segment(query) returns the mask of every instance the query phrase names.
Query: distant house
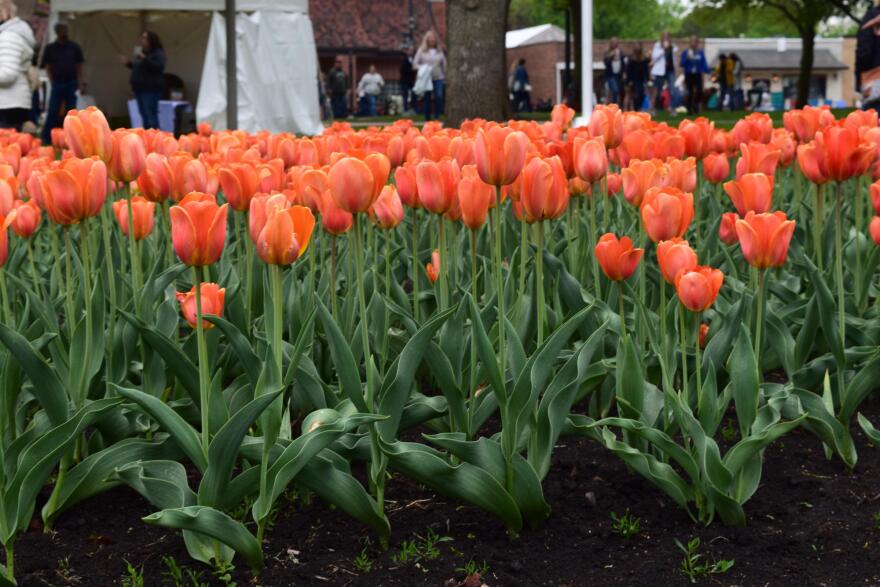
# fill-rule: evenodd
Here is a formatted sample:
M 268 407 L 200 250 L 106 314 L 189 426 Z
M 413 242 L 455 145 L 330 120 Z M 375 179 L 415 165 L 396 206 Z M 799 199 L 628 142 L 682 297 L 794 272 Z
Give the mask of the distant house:
M 373 64 L 386 81 L 386 91 L 393 93 L 397 91 L 400 64 L 406 54 L 409 32 L 412 23 L 412 42 L 417 49 L 425 32 L 434 29 L 443 40 L 446 35 L 445 0 L 310 0 L 309 5 L 321 70 L 326 73 L 332 66 L 336 57 L 341 57 L 352 81 L 352 90 L 356 88 L 357 81 Z

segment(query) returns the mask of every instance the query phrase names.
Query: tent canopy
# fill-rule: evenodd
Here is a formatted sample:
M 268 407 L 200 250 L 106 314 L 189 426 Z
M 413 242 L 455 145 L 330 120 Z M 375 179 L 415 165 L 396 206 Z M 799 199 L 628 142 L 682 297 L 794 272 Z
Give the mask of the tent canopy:
M 88 93 L 108 116 L 123 118 L 128 115 L 127 102 L 133 95 L 129 84 L 130 70 L 120 64 L 120 56 L 131 57 L 144 28 L 155 31 L 162 41 L 167 57 L 166 73 L 179 77 L 183 81 L 184 99 L 195 105 L 198 119 L 211 121 L 217 128 L 224 128 L 226 115 L 225 32 L 222 26 L 225 0 L 52 0 L 51 23 L 65 18 L 70 26 L 70 38 L 81 45 L 85 56 L 84 75 Z M 320 134 L 322 128 L 319 111 L 317 58 L 307 0 L 237 0 L 236 35 L 237 39 L 239 128 L 249 131 L 265 130 Z

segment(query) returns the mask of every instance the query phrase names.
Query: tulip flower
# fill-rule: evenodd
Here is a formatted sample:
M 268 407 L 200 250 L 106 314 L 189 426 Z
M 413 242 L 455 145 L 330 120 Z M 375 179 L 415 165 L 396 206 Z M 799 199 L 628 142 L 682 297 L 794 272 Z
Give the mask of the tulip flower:
M 704 176 L 709 183 L 718 184 L 724 181 L 728 178 L 730 171 L 730 163 L 728 157 L 723 153 L 709 153 L 703 160 L 703 166 Z
M 697 179 L 695 158 L 691 157 L 685 159 L 676 159 L 672 158 L 667 160 L 666 165 L 667 173 L 662 183 L 663 187 L 675 187 L 685 192 L 692 193 L 696 190 Z
M 291 264 L 304 254 L 308 246 L 315 223 L 315 219 L 308 207 L 296 205 L 287 207 L 286 199 L 280 193 L 270 197 L 265 207 L 267 215 L 265 224 L 259 234 L 255 244 L 256 251 L 261 259 L 267 264 L 285 266 Z
M 589 123 L 589 131 L 591 136 L 601 138 L 608 149 L 612 149 L 618 146 L 624 138 L 624 129 L 623 125 L 624 119 L 623 114 L 617 105 L 612 104 L 610 105 L 600 105 L 596 106 L 591 115 Z
M 324 191 L 319 200 L 319 209 L 321 217 L 322 228 L 331 235 L 338 236 L 347 232 L 352 227 L 353 221 L 353 215 L 349 212 L 339 207 L 328 189 Z
M 745 117 L 740 119 L 734 126 L 731 132 L 734 141 L 736 145 L 753 142 L 764 143 L 769 143 L 772 137 L 773 123 L 769 115 L 762 113 L 752 113 Z
M 619 238 L 611 233 L 607 233 L 599 239 L 594 251 L 599 264 L 605 274 L 610 280 L 619 281 L 628 279 L 637 268 L 644 251 L 640 248 L 633 248 L 632 240 L 626 236 Z
M 19 194 L 18 182 L 11 166 L 7 164 L 0 163 L 0 215 L 6 215 L 10 213 Z
M 13 208 L 14 212 L 9 216 L 12 218 L 11 227 L 14 233 L 20 237 L 25 239 L 29 238 L 35 233 L 39 226 L 41 219 L 42 211 L 33 200 L 22 201 L 16 200 Z
M 696 252 L 692 249 L 687 241 L 680 238 L 671 239 L 659 242 L 657 246 L 657 254 L 658 266 L 665 281 L 671 285 L 675 285 L 676 277 L 681 270 L 693 270 L 697 265 L 698 261 Z
M 880 216 L 874 216 L 871 221 L 869 225 L 869 232 L 872 239 L 876 245 L 880 246 Z
M 664 164 L 656 159 L 647 161 L 634 161 L 621 171 L 624 196 L 629 203 L 636 207 L 640 207 L 645 194 L 650 188 L 661 185 L 665 179 L 666 169 Z
M 354 157 L 343 157 L 336 161 L 330 168 L 328 178 L 330 192 L 338 207 L 350 213 L 355 214 L 366 212 L 373 203 L 374 177 L 371 168 L 363 161 Z
M 9 216 L 5 216 L 0 215 L 0 270 L 6 264 L 9 254 L 9 250 L 8 229 L 14 220 L 15 212 L 11 212 Z M 9 316 L 4 316 L 4 319 L 9 319 Z M 4 303 L 6 301 L 4 296 Z
M 744 175 L 750 173 L 762 173 L 768 176 L 773 177 L 781 155 L 779 148 L 774 145 L 755 142 L 740 145 L 742 156 L 737 162 L 736 167 L 736 178 L 739 179 Z
M 217 283 L 201 282 L 200 287 L 202 315 L 211 315 L 222 317 L 225 303 L 225 289 L 219 287 Z M 177 292 L 176 297 L 185 320 L 191 327 L 196 328 L 197 324 L 196 286 L 186 292 Z M 203 319 L 202 326 L 205 329 L 213 328 L 213 324 Z
M 67 226 L 81 222 L 85 219 L 99 214 L 107 194 L 107 168 L 103 161 L 95 157 L 85 159 L 70 158 L 64 161 L 59 168 L 48 171 L 45 175 L 45 183 L 46 191 L 43 195 L 45 207 L 50 218 L 57 224 Z
M 440 255 L 439 250 L 435 249 L 432 253 L 432 261 L 426 264 L 425 268 L 426 274 L 431 283 L 435 283 L 437 281 L 440 274 Z
M 140 196 L 131 196 L 131 213 L 134 220 L 132 224 L 134 228 L 133 239 L 139 241 L 147 237 L 151 232 L 154 226 L 155 207 L 155 203 L 148 200 Z M 129 235 L 129 225 L 128 202 L 125 200 L 116 200 L 112 205 L 114 214 L 123 233 L 127 236 Z
M 226 235 L 228 203 L 219 207 L 214 197 L 206 193 L 193 192 L 186 196 L 176 205 L 170 208 L 173 247 L 179 259 L 189 266 L 199 267 L 213 264 L 218 261 L 223 251 Z
M 251 199 L 257 193 L 261 191 L 259 173 L 255 166 L 249 163 L 231 163 L 218 168 L 217 172 L 219 182 L 225 198 L 234 209 L 243 212 L 249 209 Z
M 566 210 L 569 200 L 567 181 L 562 164 L 558 157 L 546 158 L 548 159 L 533 158 L 523 170 L 520 199 L 527 222 L 532 223 L 543 220 L 557 218 Z
M 605 182 L 607 194 L 609 197 L 615 195 L 620 192 L 623 186 L 623 183 L 621 175 L 617 173 L 608 173 L 605 178 Z
M 751 265 L 759 269 L 782 266 L 787 258 L 789 244 L 795 228 L 795 222 L 787 219 L 785 213 L 779 211 L 772 213 L 760 213 L 748 212 L 745 217 L 736 221 L 736 231 L 745 260 Z
M 719 239 L 725 244 L 729 246 L 738 242 L 738 238 L 736 228 L 736 223 L 739 217 L 736 213 L 723 213 L 719 227 Z
M 391 167 L 390 161 L 387 156 L 382 153 L 371 153 L 364 158 L 364 163 L 368 166 L 371 171 L 373 179 L 373 190 L 371 196 L 371 202 L 375 202 L 384 187 L 388 183 Z
M 713 305 L 723 282 L 723 274 L 720 270 L 704 266 L 698 266 L 691 269 L 680 270 L 675 279 L 676 292 L 683 306 L 693 312 L 700 312 L 704 311 Z
M 764 213 L 769 211 L 771 207 L 774 185 L 773 177 L 762 173 L 748 173 L 737 179 L 724 184 L 724 189 L 740 216 L 745 216 L 747 212 Z
M 135 131 L 117 130 L 112 135 L 112 149 L 110 159 L 108 163 L 108 173 L 113 180 L 125 183 L 133 181 L 141 175 L 145 168 L 146 152 L 143 140 Z
M 109 125 L 103 113 L 95 107 L 90 107 L 84 110 L 72 110 L 67 113 L 63 125 L 66 141 L 74 155 L 81 158 L 97 157 L 106 163 L 110 159 L 113 148 L 113 138 Z
M 608 168 L 608 160 L 607 153 L 604 142 L 600 138 L 588 139 L 580 137 L 574 138 L 573 149 L 573 164 L 575 171 L 579 177 L 589 184 L 595 183 L 607 174 Z
M 445 158 L 438 162 L 430 161 L 423 161 L 416 166 L 416 182 L 418 195 L 421 205 L 428 211 L 439 215 L 444 214 L 452 208 L 457 186 L 460 179 L 460 171 L 456 162 L 450 158 Z
M 485 183 L 498 187 L 510 184 L 515 180 L 524 167 L 527 147 L 529 142 L 528 137 L 522 132 L 499 126 L 492 126 L 487 129 L 479 129 L 474 146 L 474 158 L 480 176 Z
M 160 203 L 171 197 L 173 189 L 173 179 L 171 167 L 166 156 L 156 153 L 150 153 L 145 158 L 143 171 L 137 179 L 137 183 L 139 190 L 144 197 L 150 201 Z
M 686 154 L 697 159 L 703 159 L 709 152 L 711 145 L 712 136 L 714 132 L 714 122 L 710 122 L 706 117 L 699 117 L 693 120 L 686 119 L 681 121 L 678 128 L 679 132 L 684 139 Z
M 575 114 L 575 110 L 564 104 L 556 104 L 551 111 L 551 121 L 558 126 L 564 131 L 568 129 Z
M 869 189 L 872 203 L 874 209 L 876 214 L 880 215 L 880 181 L 871 184 Z
M 797 144 L 792 134 L 784 129 L 774 129 L 772 134 L 771 145 L 779 149 L 780 154 L 778 163 L 780 167 L 785 168 L 789 167 L 793 161 L 796 153 Z
M 493 186 L 487 184 L 480 179 L 477 169 L 473 164 L 462 168 L 462 178 L 458 185 L 458 197 L 463 221 L 466 226 L 474 232 L 485 224 L 489 209 L 495 196 Z
M 828 107 L 816 107 L 806 106 L 802 109 L 788 111 L 783 114 L 783 121 L 785 129 L 791 133 L 802 143 L 807 143 L 813 140 L 816 132 L 834 123 L 835 119 L 833 114 Z
M 396 168 L 394 173 L 395 183 L 400 197 L 403 204 L 414 209 L 421 207 L 418 194 L 416 175 L 416 167 L 412 165 L 405 165 Z
M 379 226 L 384 229 L 392 229 L 402 222 L 404 215 L 403 205 L 397 191 L 393 185 L 386 185 L 382 190 L 379 196 L 373 204 L 372 209 Z
M 648 190 L 642 203 L 640 212 L 644 228 L 648 236 L 653 242 L 657 242 L 683 236 L 689 226 L 694 214 L 693 195 L 676 188 L 664 188 L 656 187 Z

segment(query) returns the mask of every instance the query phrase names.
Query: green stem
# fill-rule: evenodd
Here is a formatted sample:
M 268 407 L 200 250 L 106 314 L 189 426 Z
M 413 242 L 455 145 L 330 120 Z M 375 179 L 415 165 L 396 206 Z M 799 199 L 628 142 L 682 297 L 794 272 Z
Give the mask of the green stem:
M 353 226 L 355 234 L 355 257 L 357 286 L 359 309 L 361 320 L 361 332 L 363 356 L 367 366 L 371 357 L 369 342 L 368 317 L 367 313 L 364 288 L 364 253 L 359 214 L 353 215 Z
M 837 186 L 835 206 L 835 271 L 837 291 L 837 300 L 838 330 L 841 348 L 846 348 L 845 299 L 845 293 L 842 254 L 843 256 L 842 199 L 842 182 L 838 182 Z M 846 365 L 844 356 L 844 363 L 838 366 L 837 370 L 838 378 L 838 392 L 842 402 L 845 396 L 844 379 Z
M 855 242 L 856 264 L 855 269 L 856 291 L 858 295 L 856 297 L 859 314 L 861 314 L 863 304 L 861 298 L 862 286 L 864 277 L 862 263 L 862 248 L 859 243 L 862 233 L 862 219 L 863 197 L 865 176 L 861 176 L 857 179 L 855 199 L 854 222 L 855 230 L 857 237 Z
M 824 225 L 824 208 L 825 188 L 825 184 L 817 184 L 814 196 L 813 224 L 814 254 L 815 260 L 820 272 L 823 268 L 824 262 L 824 252 L 822 249 L 822 229 Z
M 506 316 L 502 266 L 501 239 L 503 227 L 501 208 L 501 192 L 500 187 L 496 187 L 496 205 L 493 210 L 494 222 L 495 267 L 496 287 L 498 310 L 498 337 L 499 361 L 502 380 L 506 381 L 505 324 Z
M 337 295 L 337 235 L 331 235 L 331 276 L 329 289 L 331 297 L 331 308 L 334 321 L 339 322 Z
M 543 269 L 544 231 L 544 221 L 539 221 L 537 228 L 538 237 L 537 248 L 535 253 L 537 298 L 537 347 L 541 348 L 544 337 L 544 326 L 546 314 L 545 302 L 544 298 L 545 294 L 544 288 Z
M 697 167 L 697 179 L 694 194 L 693 192 L 694 215 L 693 219 L 694 223 L 694 229 L 697 245 L 697 250 L 702 250 L 703 236 L 701 231 L 700 196 L 703 174 L 703 165 L 702 160 L 698 160 Z
M 660 303 L 659 307 L 660 317 L 661 348 L 662 358 L 660 363 L 661 367 L 664 371 L 662 375 L 664 392 L 664 417 L 663 422 L 668 428 L 670 411 L 667 384 L 668 379 L 666 371 L 667 367 L 668 347 L 667 320 L 666 313 L 666 282 L 661 277 L 659 287 Z
M 68 329 L 69 341 L 73 340 L 75 321 L 76 323 L 73 296 L 74 288 L 72 270 L 72 249 L 70 235 L 70 227 L 64 227 L 65 253 L 65 284 L 66 288 L 65 295 L 65 313 L 66 311 L 65 321 Z
M 468 405 L 468 418 L 466 431 L 468 440 L 472 437 L 475 431 L 473 429 L 473 419 L 476 408 L 476 397 L 477 375 L 476 369 L 477 359 L 477 350 L 475 337 L 472 332 L 470 344 L 470 391 Z M 478 272 L 477 263 L 477 238 L 476 231 L 471 230 L 471 294 L 475 301 L 477 300 L 477 276 Z
M 210 404 L 208 358 L 203 322 L 201 287 L 203 271 L 201 267 L 193 267 L 196 298 L 196 331 L 197 337 L 200 401 L 201 423 L 201 437 L 203 453 L 207 458 L 210 442 Z
M 9 542 L 4 545 L 5 549 L 6 561 L 6 576 L 9 581 L 14 582 L 14 538 L 10 538 Z
M 391 300 L 391 243 L 392 237 L 390 229 L 384 231 L 385 251 L 385 295 L 387 300 Z M 385 367 L 387 362 L 388 354 L 389 337 L 388 333 L 390 325 L 390 309 L 386 302 L 384 316 L 384 329 L 383 333 L 381 358 L 382 358 L 381 371 L 384 381 Z
M 438 269 L 439 275 L 440 297 L 440 309 L 445 310 L 448 306 L 449 295 L 448 290 L 448 268 L 450 265 L 450 260 L 447 254 L 445 234 L 445 227 L 446 223 L 444 218 L 441 214 L 438 218 L 439 242 L 439 246 L 441 257 L 440 267 Z
M 524 305 L 524 301 L 526 276 L 528 248 L 528 229 L 524 213 L 520 220 L 520 235 L 521 239 L 520 246 L 520 267 L 519 278 L 518 297 L 519 303 Z
M 37 295 L 41 300 L 43 296 L 35 263 L 32 244 L 32 240 L 30 238 L 26 240 L 27 253 L 29 262 L 29 266 L 34 290 Z
M 126 195 L 128 220 L 128 237 L 130 256 L 132 267 L 132 275 L 133 283 L 132 294 L 135 300 L 134 305 L 137 314 L 140 310 L 138 300 L 142 290 L 141 264 L 140 260 L 137 256 L 136 245 L 134 235 L 134 222 L 132 210 L 132 196 L 130 191 L 127 187 L 125 191 Z
M 618 280 L 617 282 L 618 298 L 618 306 L 620 321 L 620 327 L 621 335 L 625 343 L 628 339 L 628 331 L 626 323 L 625 303 L 624 296 L 623 284 L 622 280 Z
M 412 277 L 413 299 L 413 312 L 414 320 L 418 325 L 420 312 L 419 295 L 419 288 L 421 267 L 419 262 L 418 251 L 418 209 L 413 207 L 412 212 Z
M 80 245 L 82 251 L 83 271 L 85 330 L 85 357 L 91 357 L 91 338 L 92 324 L 91 301 L 92 294 L 91 273 L 91 250 L 88 229 L 88 219 L 81 222 Z M 78 386 L 79 394 L 79 400 L 78 407 L 82 407 L 85 403 L 87 397 L 88 385 L 88 374 L 87 369 L 81 369 L 81 378 Z
M 248 234 L 248 224 L 247 215 L 246 211 L 243 215 L 242 229 L 240 235 L 241 240 L 245 249 L 245 266 L 244 270 L 245 278 L 245 292 L 246 315 L 248 325 L 253 317 L 254 294 L 253 287 L 254 255 L 254 246 Z
M 60 259 L 60 248 L 57 233 L 54 226 L 48 226 L 47 229 L 50 236 L 50 244 L 52 256 L 52 259 Z M 61 278 L 59 263 L 51 263 L 53 277 L 52 282 L 59 285 Z M 51 281 L 50 283 L 50 295 L 54 298 L 56 292 L 51 291 Z
M 695 360 L 696 382 L 696 390 L 697 404 L 700 405 L 702 394 L 702 367 L 701 362 L 700 333 L 700 323 L 701 312 L 694 312 L 694 318 L 696 327 L 694 340 L 695 344 Z
M 601 283 L 598 262 L 592 248 L 597 241 L 596 216 L 595 203 L 594 198 L 591 196 L 587 198 L 587 205 L 589 208 L 589 220 L 590 238 L 586 248 L 589 252 L 592 266 L 594 289 L 595 296 L 598 300 L 601 296 Z
M 0 297 L 2 297 L 3 323 L 7 325 L 11 328 L 13 327 L 13 323 L 7 286 L 6 282 L 5 269 L 0 266 Z
M 603 191 L 602 207 L 603 219 L 603 230 L 606 231 L 610 230 L 610 221 L 609 212 L 610 202 L 608 194 L 608 181 L 607 174 L 603 183 L 602 181 Z
M 762 336 L 764 321 L 765 297 L 765 292 L 766 270 L 761 268 L 758 272 L 758 281 L 756 293 L 756 297 L 757 307 L 756 311 L 755 344 L 755 356 L 758 363 L 759 372 L 760 374 L 760 365 L 762 341 Z
M 687 355 L 687 334 L 684 314 L 685 310 L 683 305 L 679 304 L 678 307 L 681 355 L 682 377 L 682 383 L 683 397 L 686 405 L 690 405 L 690 399 L 687 364 L 688 366 Z

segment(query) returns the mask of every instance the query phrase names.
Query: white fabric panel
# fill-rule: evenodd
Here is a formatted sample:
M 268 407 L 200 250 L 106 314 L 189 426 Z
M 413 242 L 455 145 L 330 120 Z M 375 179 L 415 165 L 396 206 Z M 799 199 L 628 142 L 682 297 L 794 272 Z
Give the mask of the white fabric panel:
M 256 12 L 250 15 L 238 14 L 236 32 L 237 41 L 238 115 L 239 128 L 251 132 L 266 130 L 273 132 L 291 131 L 309 135 L 321 134 L 323 126 L 320 120 L 317 83 L 317 55 L 310 18 L 306 14 L 283 12 Z M 196 113 L 198 120 L 210 122 L 216 129 L 224 129 L 226 125 L 226 53 L 225 20 L 220 13 L 214 13 L 206 52 Z
M 225 0 L 52 0 L 51 7 L 53 12 L 79 12 L 102 11 L 179 10 L 216 11 L 225 9 Z M 308 13 L 308 0 L 236 0 L 236 11 L 250 11 L 265 10 Z

